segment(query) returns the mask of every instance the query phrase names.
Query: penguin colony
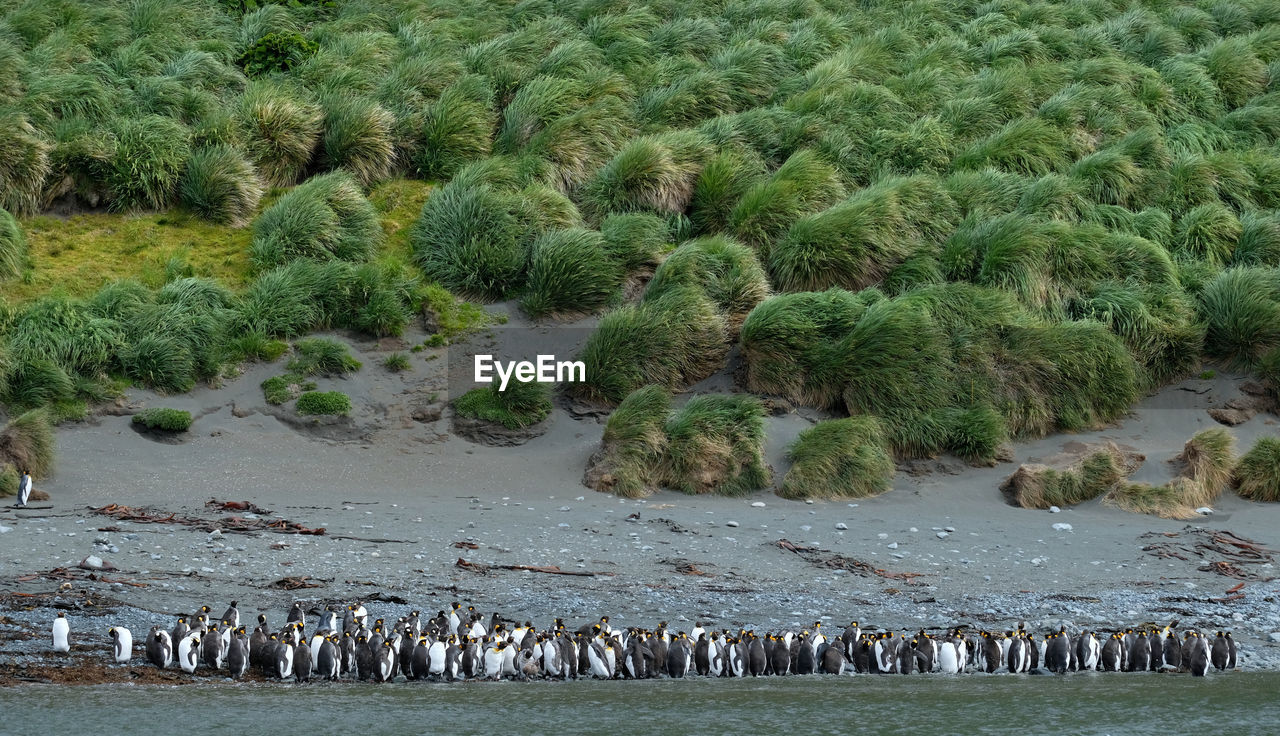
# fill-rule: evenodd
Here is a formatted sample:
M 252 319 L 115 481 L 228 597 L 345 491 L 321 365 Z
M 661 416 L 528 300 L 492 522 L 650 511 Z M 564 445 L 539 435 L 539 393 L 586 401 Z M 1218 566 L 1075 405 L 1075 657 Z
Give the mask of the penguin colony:
M 757 635 L 754 631 L 711 630 L 699 621 L 690 632 L 671 632 L 664 621 L 655 629 L 614 629 L 607 618 L 571 631 L 560 618 L 543 631 L 528 623 L 511 626 L 496 613 L 487 618 L 459 603 L 429 619 L 416 612 L 389 624 L 383 618 L 371 621 L 363 603 L 346 606 L 342 614 L 328 608 L 307 630 L 308 617 L 301 604 L 295 601 L 282 628 L 272 628 L 262 613 L 252 631 L 242 623 L 236 601 L 218 619 L 207 605 L 191 616 L 181 616 L 171 631 L 153 625 L 145 640 L 146 659 L 160 669 L 176 665 L 186 672 L 224 671 L 237 680 L 253 667 L 268 677 L 295 681 L 353 679 L 387 683 L 401 677 L 411 680 L 622 679 L 872 673 L 885 674 L 1048 671 L 1189 672 L 1195 677 L 1236 668 L 1237 648 L 1230 632 L 1219 631 L 1212 637 L 1190 629 L 1178 634 L 1176 621 L 1162 628 L 1137 628 L 1105 634 L 1086 630 L 1073 635 L 1063 628 L 1039 637 L 1024 626 L 1003 632 L 971 631 L 959 626 L 939 635 L 864 629 L 855 621 L 836 634 L 816 622 L 811 629 Z M 122 626 L 111 628 L 113 662 L 128 663 L 132 655 L 132 634 Z M 66 616 L 60 612 L 52 627 L 54 649 L 70 650 Z

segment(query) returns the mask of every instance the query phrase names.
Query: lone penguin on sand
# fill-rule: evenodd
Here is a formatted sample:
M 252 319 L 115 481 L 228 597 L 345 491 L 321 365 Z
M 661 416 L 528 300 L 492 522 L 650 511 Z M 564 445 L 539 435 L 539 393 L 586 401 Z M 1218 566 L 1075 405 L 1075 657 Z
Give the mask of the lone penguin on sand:
M 24 470 L 19 480 L 18 495 L 18 507 L 26 507 L 30 498 L 32 490 L 32 478 L 29 471 Z

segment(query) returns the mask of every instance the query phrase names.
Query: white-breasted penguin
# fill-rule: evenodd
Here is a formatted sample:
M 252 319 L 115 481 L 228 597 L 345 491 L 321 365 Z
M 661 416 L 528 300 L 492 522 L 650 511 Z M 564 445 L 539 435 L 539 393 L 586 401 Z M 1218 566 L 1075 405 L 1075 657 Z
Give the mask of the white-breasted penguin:
M 279 679 L 283 680 L 292 677 L 295 652 L 293 644 L 293 639 L 291 634 L 286 634 L 280 645 L 276 648 L 274 664 L 274 672 Z
M 229 623 L 229 631 L 234 632 L 236 628 L 240 626 L 240 616 L 237 605 L 237 601 L 233 600 L 222 616 L 220 620 L 224 625 Z
M 178 646 L 178 657 L 181 668 L 188 673 L 194 673 L 198 663 L 198 649 L 200 642 L 200 638 L 198 634 L 191 634 L 182 638 Z
M 52 640 L 53 650 L 57 652 L 69 652 L 70 648 L 69 641 L 69 623 L 64 612 L 59 612 L 52 625 Z
M 27 507 L 32 491 L 33 485 L 32 478 L 29 472 L 24 470 L 19 480 L 18 495 L 18 507 Z
M 132 656 L 132 635 L 129 629 L 122 627 L 110 627 L 109 634 L 113 639 L 113 661 L 117 663 L 128 663 Z

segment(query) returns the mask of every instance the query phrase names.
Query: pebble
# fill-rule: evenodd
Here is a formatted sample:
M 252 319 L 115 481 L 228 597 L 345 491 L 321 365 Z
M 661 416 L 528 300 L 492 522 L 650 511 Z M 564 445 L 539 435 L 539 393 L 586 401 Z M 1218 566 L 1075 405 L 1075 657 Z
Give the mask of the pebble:
M 1280 632 L 1271 632 L 1269 635 L 1269 640 L 1274 643 L 1280 643 Z
M 1071 524 L 1067 523 L 1056 523 L 1052 525 L 1052 529 L 1059 531 L 1072 531 L 1073 528 Z
M 1196 513 L 1202 515 L 1214 515 L 1214 510 L 1209 507 L 1201 507 L 1196 509 Z
M 846 524 L 842 522 L 836 524 L 835 527 L 838 530 L 847 530 L 848 528 L 847 524 Z
M 876 536 L 880 539 L 886 539 L 890 536 L 886 533 L 880 533 Z
M 914 533 L 916 533 L 920 530 L 916 527 L 909 527 L 909 532 Z
M 558 509 L 562 512 L 567 512 L 571 510 L 571 507 L 567 506 L 563 506 Z
M 952 526 L 946 526 L 943 530 L 949 533 L 954 533 L 956 530 L 956 528 Z
M 806 499 L 805 503 L 809 505 L 815 504 L 813 503 L 815 502 L 811 499 Z
M 103 559 L 95 555 L 90 555 L 84 559 L 83 563 L 85 567 L 92 569 L 101 569 L 103 566 Z
M 893 542 L 887 545 L 888 550 L 889 549 L 894 550 L 898 549 L 899 545 L 897 542 Z
M 727 527 L 736 528 L 740 526 L 739 522 L 735 521 L 729 521 L 725 523 Z
M 1050 513 L 1060 513 L 1061 509 L 1057 506 L 1056 505 L 1052 505 L 1048 509 Z
M 11 527 L 0 525 L 0 534 L 7 533 L 11 531 L 12 531 L 12 527 Z
M 936 534 L 937 538 L 942 539 L 949 537 L 949 533 L 945 531 L 938 531 Z
M 751 506 L 755 508 L 762 508 L 766 507 L 766 506 L 765 502 L 758 501 L 752 503 Z

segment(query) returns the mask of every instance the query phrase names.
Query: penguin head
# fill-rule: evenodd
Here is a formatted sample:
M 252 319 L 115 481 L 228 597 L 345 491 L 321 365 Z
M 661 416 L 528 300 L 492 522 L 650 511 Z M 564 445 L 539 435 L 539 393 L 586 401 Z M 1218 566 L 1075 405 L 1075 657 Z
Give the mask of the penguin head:
M 208 605 L 204 605 L 199 608 L 200 613 L 205 614 L 210 613 L 211 609 Z
M 108 632 L 110 636 L 115 637 L 117 636 L 117 632 L 116 628 L 112 627 L 111 627 Z
M 57 618 L 64 618 L 66 617 L 65 612 L 58 612 L 57 614 Z
M 257 621 L 261 624 L 266 624 L 266 618 L 265 614 L 260 613 L 257 618 Z
M 232 608 L 236 608 L 238 604 L 236 600 L 232 600 L 230 603 L 230 607 Z
M 178 624 L 186 624 L 187 621 L 185 617 L 179 617 L 178 620 Z

